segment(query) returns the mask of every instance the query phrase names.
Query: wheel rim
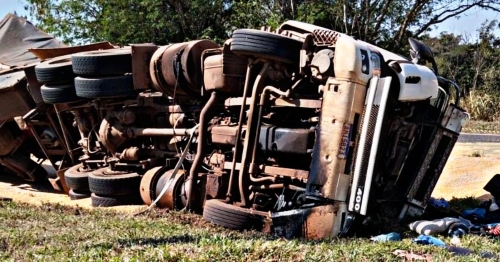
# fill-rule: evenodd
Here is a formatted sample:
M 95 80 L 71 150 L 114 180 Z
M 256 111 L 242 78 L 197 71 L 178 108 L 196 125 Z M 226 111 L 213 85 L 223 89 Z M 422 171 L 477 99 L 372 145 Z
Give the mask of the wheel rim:
M 167 208 L 173 210 L 178 210 L 184 208 L 186 205 L 186 200 L 187 188 L 184 186 L 185 182 L 185 172 L 180 169 L 174 177 L 171 169 L 162 175 L 159 180 L 156 186 L 156 196 L 157 198 L 165 186 L 167 187 L 165 194 L 158 200 L 158 205 L 163 208 Z

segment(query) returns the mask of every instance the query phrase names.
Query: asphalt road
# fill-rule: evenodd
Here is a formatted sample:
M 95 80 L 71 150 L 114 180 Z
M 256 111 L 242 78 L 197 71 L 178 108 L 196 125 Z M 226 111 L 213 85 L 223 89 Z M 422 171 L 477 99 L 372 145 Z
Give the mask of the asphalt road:
M 500 135 L 496 134 L 488 134 L 468 133 L 461 133 L 458 139 L 458 142 L 468 142 L 472 143 L 477 142 L 483 142 L 500 143 Z

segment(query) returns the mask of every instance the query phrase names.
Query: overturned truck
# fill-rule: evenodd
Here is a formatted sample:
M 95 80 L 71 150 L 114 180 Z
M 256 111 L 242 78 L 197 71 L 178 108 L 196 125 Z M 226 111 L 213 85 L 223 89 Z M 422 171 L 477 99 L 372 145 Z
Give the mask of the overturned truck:
M 412 60 L 332 30 L 296 21 L 287 21 L 276 30 L 237 29 L 222 46 L 208 40 L 199 40 L 162 46 L 138 44 L 127 47 L 74 53 L 47 59 L 34 67 L 43 103 L 55 106 L 60 120 L 54 140 L 71 156 L 59 160 L 57 168 L 64 171 L 63 179 L 72 198 L 91 197 L 95 206 L 137 203 L 172 209 L 188 209 L 202 214 L 205 220 L 233 229 L 257 229 L 288 237 L 323 239 L 353 233 L 362 221 L 382 208 L 391 210 L 386 214 L 395 218 L 422 214 L 468 115 L 459 105 L 459 86 L 439 75 L 432 52 L 421 42 L 410 38 Z M 41 132 L 31 128 L 32 113 L 23 117 L 26 128 L 35 133 Z M 43 150 L 49 159 L 51 152 Z

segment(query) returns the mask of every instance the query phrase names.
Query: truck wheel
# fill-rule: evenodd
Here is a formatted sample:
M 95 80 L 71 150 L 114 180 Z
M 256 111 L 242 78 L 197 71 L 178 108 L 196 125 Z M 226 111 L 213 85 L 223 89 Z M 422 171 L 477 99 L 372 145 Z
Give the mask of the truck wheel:
M 91 202 L 93 207 L 109 207 L 123 205 L 139 205 L 143 204 L 142 200 L 139 194 L 133 194 L 117 196 L 108 196 L 98 195 L 92 192 L 91 197 Z
M 87 191 L 79 191 L 71 189 L 68 194 L 71 200 L 76 200 L 88 198 L 91 196 L 91 192 Z
M 106 50 L 92 51 L 77 53 L 72 55 L 72 69 L 75 74 L 87 76 L 102 76 L 121 75 L 132 72 L 132 60 L 131 49 L 110 49 Z
M 156 185 L 160 176 L 164 170 L 164 167 L 155 167 L 149 170 L 142 176 L 140 184 L 140 194 L 143 201 L 146 205 L 150 205 L 155 199 L 156 197 L 156 193 L 155 191 Z
M 66 55 L 64 56 L 56 57 L 48 60 L 39 64 L 35 66 L 35 72 L 38 82 L 45 84 L 71 83 L 74 81 L 74 75 L 72 67 L 71 55 Z
M 253 29 L 238 29 L 233 32 L 231 50 L 236 54 L 242 56 L 253 56 L 253 57 L 269 59 L 291 64 L 298 64 L 300 59 L 300 53 L 303 43 L 300 41 L 292 38 L 277 34 Z
M 135 194 L 139 194 L 139 189 L 140 185 L 141 177 L 138 173 L 134 173 L 118 172 L 109 170 L 109 168 L 101 168 L 91 173 L 88 178 L 89 182 L 89 187 L 91 192 L 97 195 L 111 196 L 124 195 Z
M 86 171 L 82 170 L 83 164 L 79 164 L 72 167 L 65 171 L 64 176 L 66 184 L 68 187 L 74 190 L 81 191 L 87 191 L 89 190 L 89 186 L 88 177 L 90 173 L 91 175 L 91 171 Z
M 204 206 L 203 215 L 203 219 L 205 220 L 224 227 L 239 230 L 251 229 L 255 229 L 260 230 L 264 224 L 263 219 L 268 216 L 266 212 L 258 211 L 245 208 L 238 207 L 233 205 L 227 204 L 218 199 L 212 199 L 206 201 Z
M 80 97 L 89 98 L 102 98 L 125 97 L 131 97 L 136 95 L 133 84 L 133 80 L 131 75 L 124 76 L 118 76 L 98 78 L 88 78 L 76 77 L 75 80 L 76 95 Z
M 79 101 L 84 99 L 77 96 L 73 83 L 69 84 L 47 85 L 41 86 L 41 94 L 44 102 L 49 104 L 66 103 L 74 102 Z

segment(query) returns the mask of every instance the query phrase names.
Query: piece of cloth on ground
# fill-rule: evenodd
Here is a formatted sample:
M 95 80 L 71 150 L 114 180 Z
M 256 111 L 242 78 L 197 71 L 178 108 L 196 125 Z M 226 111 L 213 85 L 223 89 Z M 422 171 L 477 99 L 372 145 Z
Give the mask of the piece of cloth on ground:
M 370 240 L 377 242 L 397 241 L 399 241 L 401 240 L 401 236 L 399 233 L 395 232 L 390 232 L 392 233 L 378 235 L 378 236 L 371 237 Z
M 469 228 L 476 226 L 471 221 L 466 219 L 462 217 L 457 218 L 460 219 L 460 223 L 466 224 L 465 225 Z
M 484 208 L 476 208 L 472 209 L 467 209 L 462 211 L 461 214 L 464 218 L 469 219 L 475 220 L 480 219 L 485 217 L 486 213 L 486 209 Z
M 438 219 L 430 221 L 425 220 L 421 220 L 413 222 L 409 224 L 409 228 L 413 231 L 414 231 L 420 234 L 430 235 L 435 234 L 445 233 L 452 224 L 462 221 L 460 219 L 456 218 L 447 217 L 447 218 Z
M 488 230 L 488 233 L 496 236 L 500 236 L 500 224 L 498 224 L 494 226 Z
M 426 235 L 419 235 L 417 238 L 413 239 L 413 242 L 420 244 L 428 245 L 432 245 L 440 247 L 446 247 L 446 244 L 441 240 L 432 236 Z
M 500 209 L 497 203 L 495 202 L 493 202 L 489 207 L 489 211 L 496 211 Z
M 500 225 L 500 223 L 492 223 L 488 224 L 485 224 L 484 227 L 488 229 L 491 229 L 498 225 Z
M 441 208 L 446 209 L 450 207 L 449 203 L 443 198 L 439 199 L 434 199 L 436 198 L 431 197 L 428 201 L 429 204 L 437 208 Z
M 448 236 L 453 237 L 461 237 L 469 233 L 469 227 L 464 224 L 460 222 L 458 222 L 449 226 L 448 231 Z
M 444 248 L 455 255 L 464 256 L 475 254 L 475 252 L 471 250 L 466 248 L 448 245 L 446 243 L 439 239 L 432 236 L 424 235 L 419 235 L 418 237 L 412 240 L 414 242 L 418 244 L 431 245 Z M 496 255 L 492 253 L 488 252 L 483 252 L 479 253 L 479 255 L 484 258 L 496 258 Z
M 482 214 L 481 216 L 482 210 L 481 212 L 478 207 L 477 209 L 479 210 L 473 211 L 472 209 L 470 210 L 464 210 L 462 213 L 464 216 L 464 218 L 468 219 L 472 222 L 477 225 L 481 225 L 495 223 L 500 223 L 500 209 L 495 211 L 485 211 L 483 216 Z M 464 211 L 466 214 L 464 215 Z

